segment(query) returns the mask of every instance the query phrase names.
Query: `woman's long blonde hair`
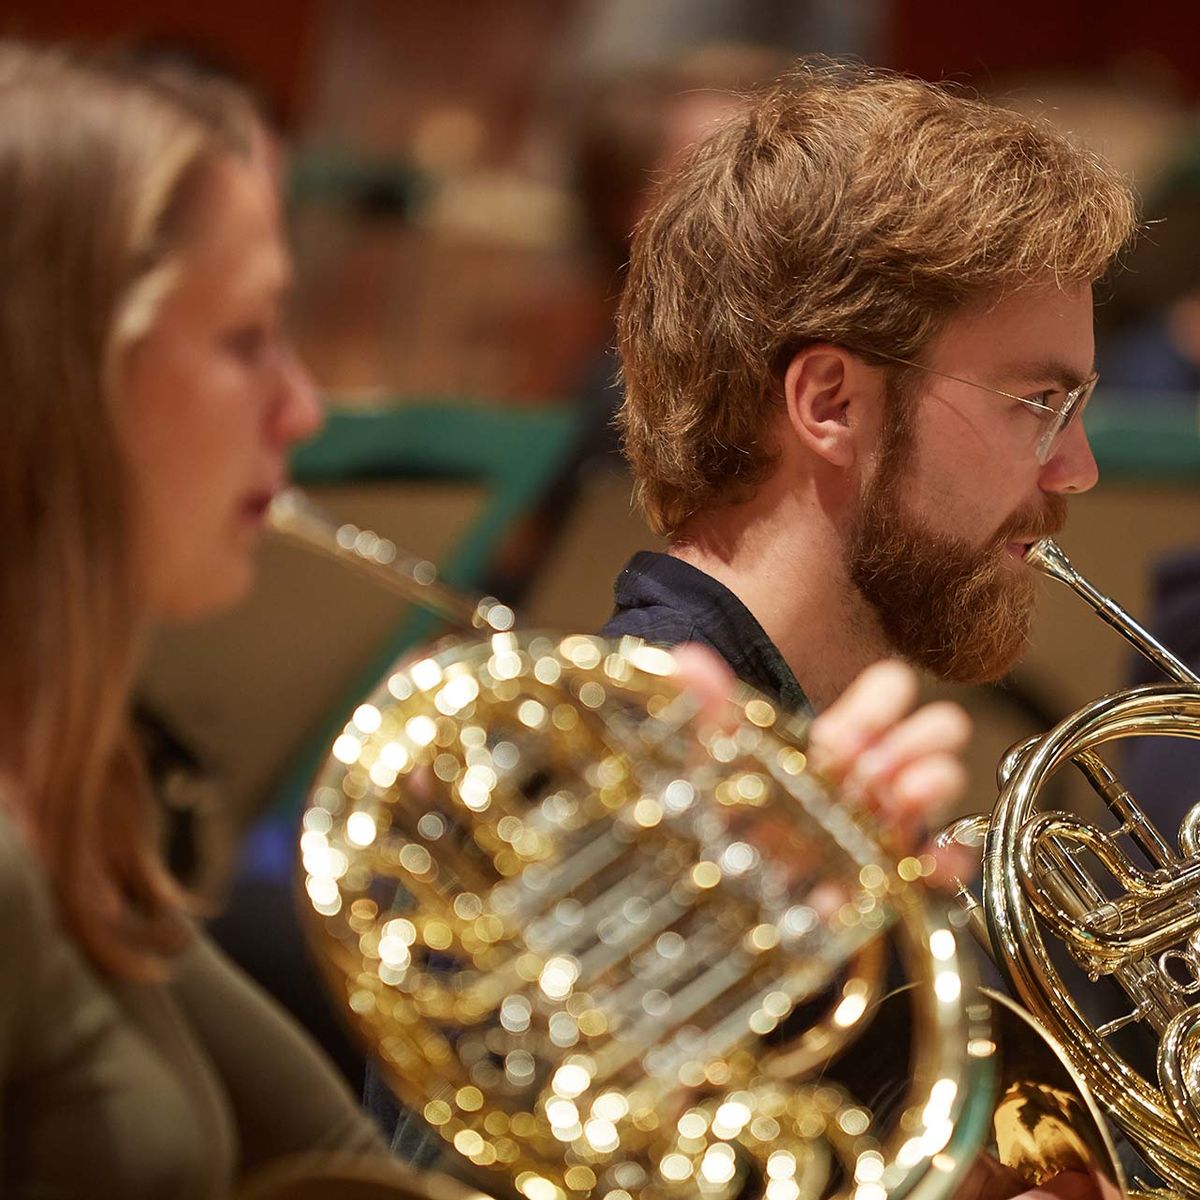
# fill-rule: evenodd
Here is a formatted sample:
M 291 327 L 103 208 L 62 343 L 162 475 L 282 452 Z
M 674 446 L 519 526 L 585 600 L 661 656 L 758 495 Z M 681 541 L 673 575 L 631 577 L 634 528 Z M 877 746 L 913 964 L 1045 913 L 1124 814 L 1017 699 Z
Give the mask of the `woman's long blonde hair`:
M 246 148 L 233 108 L 103 62 L 78 59 L 63 51 L 0 42 L 0 548 L 0 799 L 44 865 L 64 923 L 96 967 L 111 976 L 148 977 L 185 941 L 184 894 L 162 865 L 149 789 L 130 720 L 129 699 L 145 625 L 133 589 L 125 473 L 117 436 L 120 370 L 131 345 L 144 335 L 172 278 L 175 233 L 213 161 Z

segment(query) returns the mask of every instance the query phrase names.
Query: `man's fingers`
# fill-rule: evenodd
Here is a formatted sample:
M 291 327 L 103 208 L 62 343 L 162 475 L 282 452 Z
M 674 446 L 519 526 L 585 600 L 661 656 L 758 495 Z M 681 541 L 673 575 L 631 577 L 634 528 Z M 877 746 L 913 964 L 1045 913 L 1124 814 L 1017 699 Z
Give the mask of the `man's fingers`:
M 731 668 L 722 658 L 709 648 L 695 643 L 679 646 L 674 652 L 678 681 L 691 692 L 699 703 L 701 720 L 716 724 L 727 725 L 731 719 L 730 700 L 737 683 Z
M 856 758 L 847 774 L 847 782 L 863 790 L 897 777 L 904 768 L 926 756 L 940 754 L 958 754 L 968 743 L 971 732 L 971 722 L 966 713 L 957 705 L 944 701 L 927 705 L 886 731 L 876 742 Z
M 929 821 L 944 811 L 966 792 L 967 774 L 959 756 L 970 738 L 971 721 L 958 706 L 945 702 L 929 705 L 897 725 L 852 763 L 843 787 L 846 795 L 890 820 L 919 814 Z
M 891 812 L 898 817 L 918 817 L 927 822 L 937 817 L 965 794 L 968 780 L 966 768 L 955 754 L 948 752 L 927 755 L 907 765 L 898 772 L 891 785 Z
M 958 706 L 945 702 L 933 703 L 909 715 L 918 693 L 915 673 L 899 661 L 883 661 L 863 671 L 838 700 L 810 725 L 809 756 L 814 766 L 841 787 L 845 799 L 877 813 L 893 851 L 904 852 L 916 847 L 931 822 L 965 793 L 967 778 L 959 753 L 970 737 L 970 721 Z M 737 683 L 729 666 L 708 648 L 693 644 L 676 649 L 677 678 L 698 701 L 700 719 L 728 726 L 735 714 L 730 699 Z
M 934 859 L 934 871 L 926 880 L 927 885 L 943 892 L 954 892 L 973 878 L 978 868 L 980 849 L 956 844 L 937 846 L 931 843 L 922 850 Z
M 840 780 L 858 755 L 911 710 L 917 695 L 917 678 L 910 668 L 895 660 L 887 660 L 868 667 L 825 712 L 815 719 L 810 728 L 810 754 L 817 769 L 834 781 Z

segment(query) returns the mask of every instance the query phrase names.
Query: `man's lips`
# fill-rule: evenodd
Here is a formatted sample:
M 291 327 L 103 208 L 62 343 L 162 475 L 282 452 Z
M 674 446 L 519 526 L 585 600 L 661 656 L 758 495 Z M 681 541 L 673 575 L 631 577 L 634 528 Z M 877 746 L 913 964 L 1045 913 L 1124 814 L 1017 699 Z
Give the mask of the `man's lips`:
M 1033 507 L 1013 515 L 997 532 L 995 546 L 1002 547 L 1012 557 L 1024 560 L 1031 546 L 1047 537 L 1056 538 L 1066 524 L 1067 506 L 1064 497 L 1053 493 L 1045 497 L 1044 506 Z
M 1022 561 L 1026 560 L 1032 547 L 1038 543 L 1057 535 L 1057 531 L 1045 531 L 1034 534 L 1019 536 L 1004 543 L 1007 554 Z

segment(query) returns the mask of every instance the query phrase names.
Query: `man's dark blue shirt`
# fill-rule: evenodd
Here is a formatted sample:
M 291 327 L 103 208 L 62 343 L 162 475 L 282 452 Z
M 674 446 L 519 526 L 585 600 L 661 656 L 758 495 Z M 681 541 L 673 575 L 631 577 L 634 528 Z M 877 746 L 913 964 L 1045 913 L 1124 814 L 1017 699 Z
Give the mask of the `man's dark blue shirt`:
M 740 680 L 774 699 L 786 710 L 812 716 L 812 710 L 794 674 L 758 621 L 732 591 L 708 574 L 679 559 L 663 553 L 638 552 L 619 575 L 614 586 L 615 611 L 600 633 L 604 637 L 636 636 L 657 645 L 674 646 L 690 641 L 708 646 L 728 662 Z M 856 1084 L 875 1109 L 891 1111 L 898 1103 L 906 1089 L 910 1047 L 902 1028 L 910 1017 L 906 1002 L 899 1003 L 881 1039 L 878 1031 L 852 1045 L 843 1055 L 842 1064 L 830 1073 L 833 1079 Z M 767 1043 L 784 1042 L 811 1024 L 831 1003 L 828 993 L 802 1005 Z M 905 983 L 905 975 L 895 960 L 889 970 L 893 987 Z
M 776 700 L 785 709 L 796 714 L 812 712 L 796 677 L 758 621 L 737 596 L 716 579 L 688 563 L 666 554 L 646 551 L 635 554 L 614 583 L 615 611 L 599 633 L 605 637 L 636 636 L 656 645 L 674 646 L 689 642 L 707 645 L 728 663 L 740 680 Z

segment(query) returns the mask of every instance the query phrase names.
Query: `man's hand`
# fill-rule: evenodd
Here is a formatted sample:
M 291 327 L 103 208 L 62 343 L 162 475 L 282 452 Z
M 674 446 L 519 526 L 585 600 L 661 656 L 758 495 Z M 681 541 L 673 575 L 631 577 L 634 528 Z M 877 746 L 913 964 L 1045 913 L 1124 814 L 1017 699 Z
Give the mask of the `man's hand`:
M 972 1164 L 965 1178 L 954 1192 L 952 1200 L 1121 1200 L 1122 1192 L 1113 1182 L 1094 1173 L 1080 1170 L 1065 1171 L 1045 1181 L 1040 1187 L 1030 1188 L 1019 1173 L 998 1163 L 990 1154 L 981 1153 Z
M 894 850 L 912 850 L 925 829 L 940 820 L 950 806 L 964 794 L 968 777 L 960 756 L 972 732 L 969 719 L 960 707 L 947 701 L 932 703 L 912 712 L 917 696 L 917 679 L 912 669 L 895 660 L 876 663 L 861 673 L 836 702 L 814 720 L 810 729 L 810 759 L 815 769 L 840 790 L 844 800 L 874 813 Z
M 891 852 L 904 853 L 916 848 L 924 834 L 965 791 L 967 778 L 961 755 L 971 731 L 969 718 L 957 704 L 937 701 L 914 711 L 918 682 L 912 668 L 891 659 L 869 666 L 810 727 L 810 762 L 848 802 L 874 813 Z M 700 699 L 702 715 L 717 722 L 726 718 L 728 701 L 736 682 L 727 664 L 703 646 L 687 645 L 676 650 L 680 679 Z M 942 875 L 969 873 L 971 854 L 960 846 L 937 852 Z

